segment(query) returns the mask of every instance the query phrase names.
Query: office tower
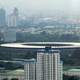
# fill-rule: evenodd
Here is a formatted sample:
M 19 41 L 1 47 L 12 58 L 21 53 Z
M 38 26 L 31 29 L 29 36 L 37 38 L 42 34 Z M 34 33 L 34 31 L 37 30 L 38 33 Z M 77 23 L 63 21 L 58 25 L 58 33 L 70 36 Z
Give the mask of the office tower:
M 36 80 L 62 80 L 62 62 L 60 60 L 60 52 L 56 50 L 52 50 L 50 47 L 46 47 L 45 50 L 38 51 L 37 55 L 37 59 L 36 70 Z
M 1 8 L 0 11 L 0 27 L 2 27 L 6 25 L 6 13 L 5 9 Z
M 24 64 L 25 77 L 24 80 L 36 80 L 36 60 L 34 59 L 29 59 L 25 61 Z
M 18 25 L 19 18 L 18 13 L 18 9 L 16 8 L 14 8 L 13 12 L 9 15 L 8 16 L 8 26 L 11 27 L 17 27 Z

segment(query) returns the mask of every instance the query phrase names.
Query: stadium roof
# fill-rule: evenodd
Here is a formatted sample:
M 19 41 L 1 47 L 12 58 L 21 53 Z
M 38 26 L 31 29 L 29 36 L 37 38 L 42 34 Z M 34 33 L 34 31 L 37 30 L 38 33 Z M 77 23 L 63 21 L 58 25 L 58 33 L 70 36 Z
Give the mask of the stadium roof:
M 28 49 L 32 48 L 37 49 L 38 48 L 42 49 L 46 47 L 44 46 L 51 46 L 51 48 L 80 48 L 80 43 L 72 42 L 27 42 L 25 43 L 11 43 L 1 44 L 1 47 L 6 47 L 10 48 L 8 47 L 13 48 L 28 48 Z

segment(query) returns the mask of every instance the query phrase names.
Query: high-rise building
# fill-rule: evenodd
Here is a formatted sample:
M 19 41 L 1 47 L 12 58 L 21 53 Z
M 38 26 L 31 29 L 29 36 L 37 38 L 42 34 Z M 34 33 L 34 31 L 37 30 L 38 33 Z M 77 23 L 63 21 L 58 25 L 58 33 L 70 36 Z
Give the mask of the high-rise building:
M 36 70 L 36 80 L 62 80 L 62 62 L 60 60 L 60 52 L 59 51 L 50 49 L 50 47 L 48 48 L 47 46 L 46 49 L 41 51 L 38 51 L 37 55 L 37 59 Z
M 18 25 L 19 18 L 18 13 L 18 9 L 16 8 L 14 8 L 13 12 L 9 15 L 8 16 L 8 26 L 11 27 L 17 27 Z
M 26 60 L 24 63 L 24 68 L 25 76 L 24 80 L 36 80 L 36 60 L 34 59 L 28 59 L 30 60 Z
M 63 70 L 63 65 L 60 59 L 60 52 L 57 50 L 52 50 L 51 47 L 46 47 L 45 50 L 41 50 L 37 52 L 37 61 L 34 59 L 32 59 L 26 60 L 25 64 L 24 64 L 25 78 L 24 80 L 62 80 L 63 78 L 63 72 L 62 68 Z
M 6 25 L 6 13 L 5 9 L 1 8 L 0 11 L 0 27 L 2 27 Z

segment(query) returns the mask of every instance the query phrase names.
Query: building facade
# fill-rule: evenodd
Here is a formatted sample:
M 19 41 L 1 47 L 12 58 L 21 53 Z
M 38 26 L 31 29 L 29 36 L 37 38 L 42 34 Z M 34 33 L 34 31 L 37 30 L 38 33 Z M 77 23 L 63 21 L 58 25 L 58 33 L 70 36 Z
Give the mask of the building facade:
M 28 59 L 30 60 L 26 60 L 24 63 L 24 74 L 25 76 L 24 80 L 36 80 L 36 60 L 34 59 Z
M 14 8 L 13 12 L 9 15 L 8 16 L 8 27 L 17 27 L 18 25 L 19 18 L 18 13 L 18 9 L 16 8 Z
M 47 50 L 39 51 L 37 54 L 37 62 L 36 66 L 37 64 L 36 69 L 36 73 L 37 71 L 36 76 L 36 80 L 62 80 L 62 62 L 60 60 L 60 55 L 59 51 L 52 50 L 50 49 L 51 50 Z

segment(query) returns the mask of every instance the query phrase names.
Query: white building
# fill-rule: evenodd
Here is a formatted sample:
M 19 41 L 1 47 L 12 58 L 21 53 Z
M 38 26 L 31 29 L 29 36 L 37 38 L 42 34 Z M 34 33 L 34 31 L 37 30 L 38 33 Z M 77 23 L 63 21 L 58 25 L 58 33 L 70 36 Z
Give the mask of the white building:
M 34 59 L 28 59 L 30 60 L 26 60 L 24 63 L 24 70 L 25 76 L 24 80 L 36 80 L 36 60 Z
M 36 73 L 37 71 L 36 76 L 36 80 L 62 80 L 62 74 L 63 76 L 62 71 L 62 62 L 60 60 L 60 55 L 59 51 L 51 50 L 50 48 L 50 51 L 47 47 L 46 49 L 38 52 L 37 55 L 37 62 L 36 66 L 37 64 L 36 69 Z
M 17 25 L 16 16 L 12 14 L 8 15 L 8 26 L 11 27 L 16 27 Z
M 8 22 L 7 23 L 8 27 L 16 27 L 18 24 L 19 18 L 18 13 L 18 9 L 16 8 L 14 8 L 13 13 L 12 12 L 9 16 L 8 14 L 8 21 L 7 19 Z

